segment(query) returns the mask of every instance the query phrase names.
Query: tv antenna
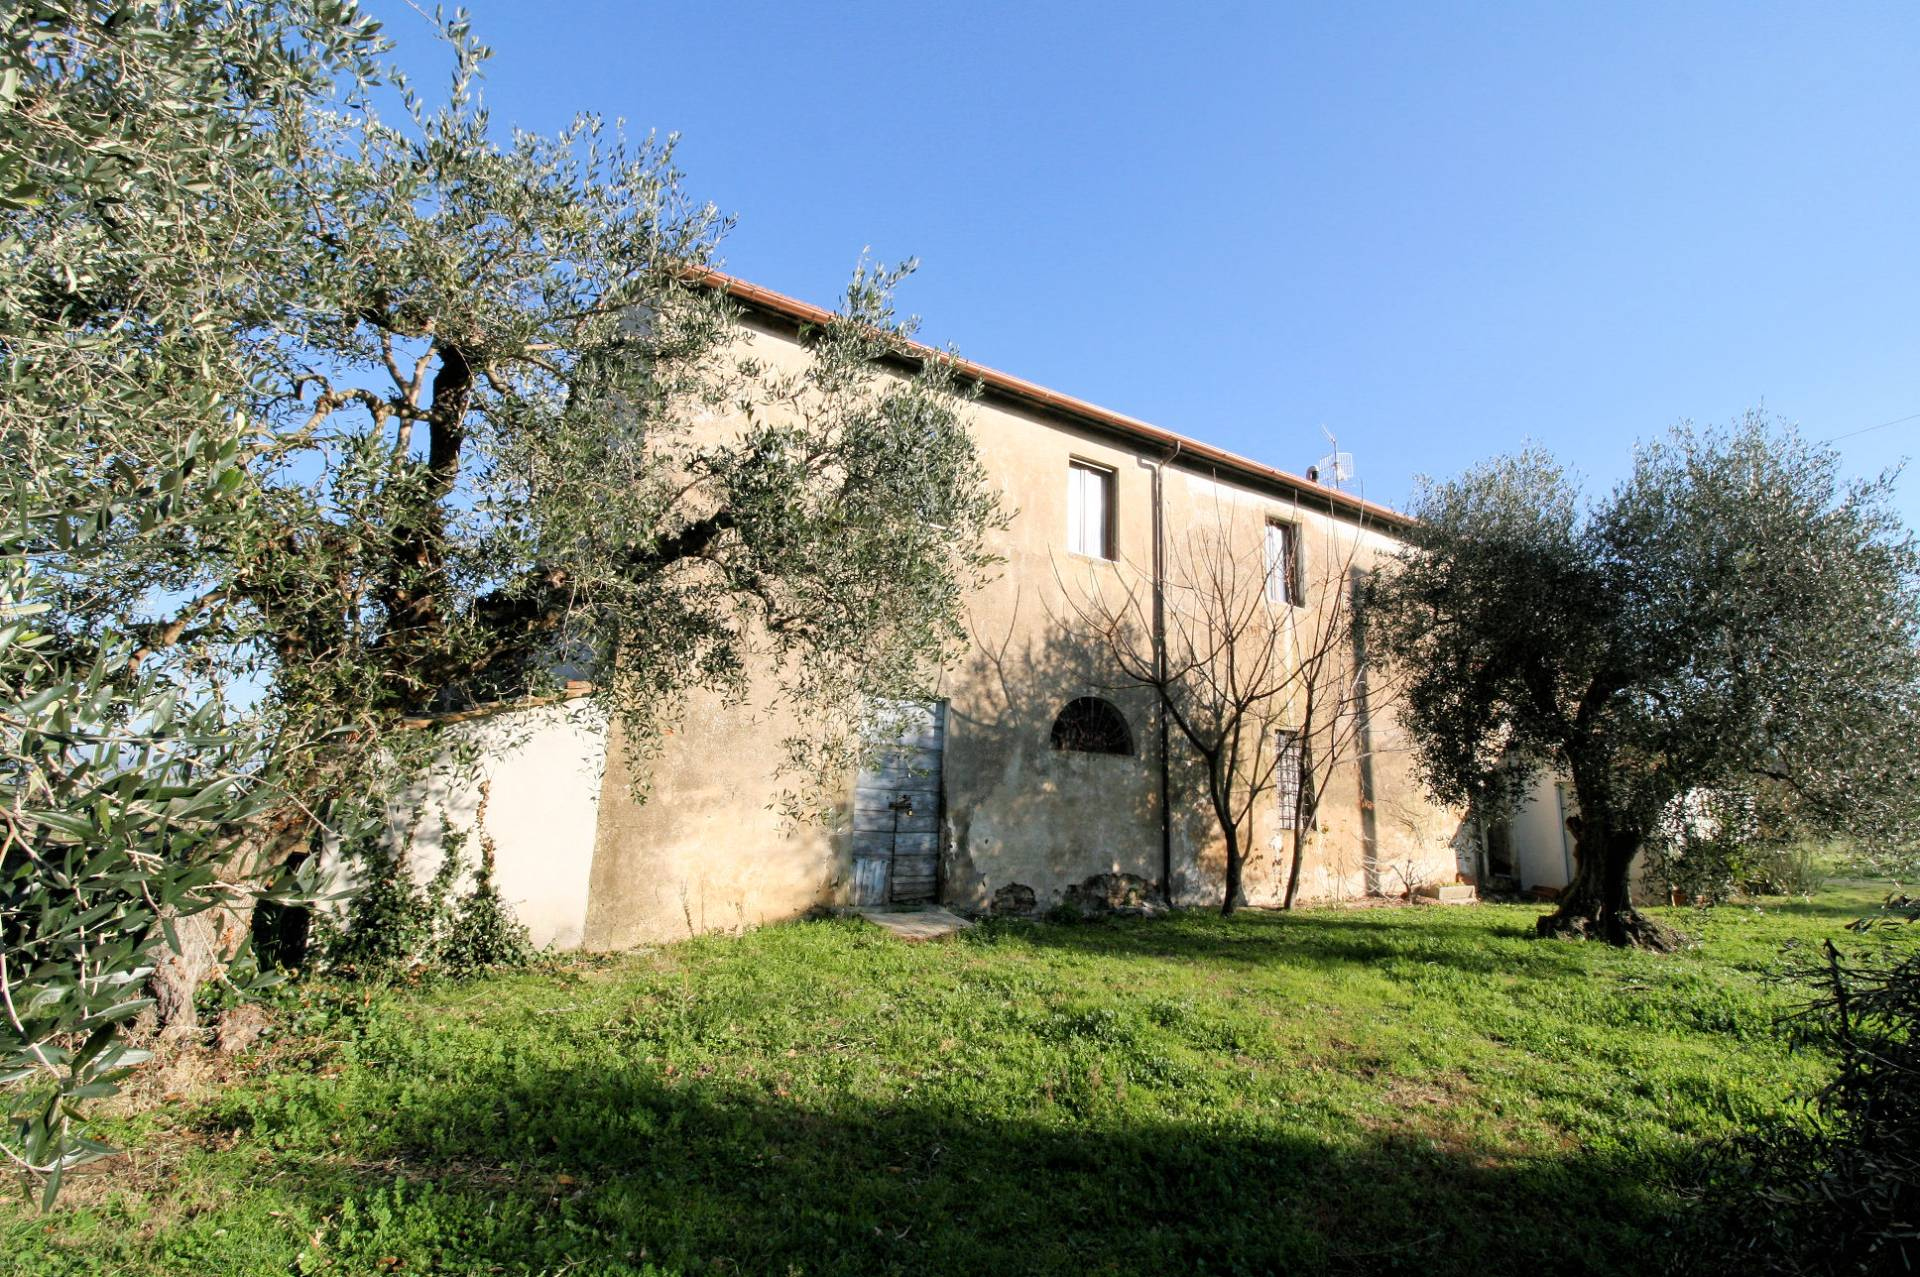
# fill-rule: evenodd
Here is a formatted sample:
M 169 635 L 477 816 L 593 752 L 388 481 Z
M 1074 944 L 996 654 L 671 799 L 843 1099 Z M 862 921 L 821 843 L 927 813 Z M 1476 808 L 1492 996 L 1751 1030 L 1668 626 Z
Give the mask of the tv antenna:
M 1323 424 L 1321 428 L 1331 447 L 1331 451 L 1316 462 L 1314 469 L 1320 479 L 1338 490 L 1344 484 L 1352 481 L 1355 475 L 1353 453 L 1340 451 L 1336 436 Z

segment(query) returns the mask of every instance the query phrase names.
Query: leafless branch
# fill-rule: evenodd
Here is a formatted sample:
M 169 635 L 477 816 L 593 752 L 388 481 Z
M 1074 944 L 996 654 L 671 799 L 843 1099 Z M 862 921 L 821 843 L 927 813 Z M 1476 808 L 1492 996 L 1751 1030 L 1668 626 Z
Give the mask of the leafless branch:
M 1301 855 L 1335 768 L 1353 764 L 1365 732 L 1369 693 L 1364 646 L 1356 641 L 1355 585 L 1366 529 L 1342 518 L 1298 520 L 1294 526 L 1317 533 L 1288 582 L 1306 585 L 1305 597 L 1276 598 L 1268 577 L 1285 566 L 1269 563 L 1265 521 L 1235 520 L 1223 501 L 1213 512 L 1167 546 L 1164 561 L 1162 624 L 1155 635 L 1152 574 L 1129 562 L 1069 574 L 1055 563 L 1055 578 L 1068 609 L 1067 623 L 1097 641 L 1106 660 L 1129 685 L 1153 689 L 1168 720 L 1201 764 L 1206 802 L 1218 820 L 1227 855 L 1227 910 L 1239 893 L 1242 862 L 1261 822 L 1263 800 L 1281 786 L 1281 765 L 1298 763 L 1302 775 L 1285 786 L 1295 805 L 1281 825 L 1293 828 L 1293 860 L 1285 894 L 1289 906 L 1297 892 Z M 1297 754 L 1282 747 L 1282 731 L 1301 743 Z

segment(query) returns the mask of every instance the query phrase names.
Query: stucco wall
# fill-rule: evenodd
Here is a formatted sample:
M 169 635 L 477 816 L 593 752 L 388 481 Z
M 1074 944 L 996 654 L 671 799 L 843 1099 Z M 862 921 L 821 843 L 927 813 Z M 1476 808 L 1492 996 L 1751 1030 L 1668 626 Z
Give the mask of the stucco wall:
M 1151 472 L 1128 450 L 1061 429 L 1036 415 L 990 404 L 976 406 L 971 423 L 977 445 L 1012 521 L 992 547 L 1005 560 L 1001 576 L 967 600 L 967 624 L 974 648 L 942 684 L 949 702 L 948 833 L 944 866 L 949 898 L 962 906 L 981 907 L 1002 886 L 1017 883 L 1034 889 L 1042 909 L 1071 885 L 1099 872 L 1122 872 L 1157 881 L 1161 857 L 1156 724 L 1150 695 L 1112 689 L 1121 678 L 1077 627 L 1065 590 L 1144 586 L 1135 566 L 1152 561 Z M 1067 552 L 1067 472 L 1073 459 L 1112 471 L 1114 561 L 1100 561 Z M 1049 746 L 1053 720 L 1068 702 L 1084 695 L 1101 695 L 1125 716 L 1136 750 L 1130 757 L 1057 751 Z
M 991 547 L 1005 560 L 1000 576 L 966 601 L 972 651 L 940 680 L 948 706 L 942 872 L 944 899 L 963 907 L 983 907 L 1000 887 L 1017 882 L 1033 889 L 1042 907 L 1091 874 L 1122 871 L 1157 882 L 1162 868 L 1157 711 L 1149 692 L 1112 690 L 1120 680 L 1078 623 L 1072 600 L 1090 591 L 1145 590 L 1153 552 L 1153 467 L 1133 448 L 1003 401 L 985 400 L 970 408 L 974 438 L 1011 521 Z M 681 731 L 645 766 L 645 802 L 628 795 L 634 777 L 616 739 L 596 833 L 585 941 L 591 948 L 619 947 L 799 915 L 815 905 L 845 902 L 849 867 L 843 823 L 794 827 L 771 809 L 780 788 L 778 741 L 801 725 L 766 711 L 763 697 L 744 707 L 697 699 Z M 1413 779 L 1386 694 L 1372 705 L 1371 794 L 1363 795 L 1359 761 L 1343 762 L 1328 784 L 1302 878 L 1307 898 L 1344 897 L 1453 877 L 1459 865 L 1460 817 L 1428 802 Z M 1308 558 L 1341 559 L 1357 535 L 1362 566 L 1393 547 L 1390 538 L 1176 466 L 1167 470 L 1163 495 L 1170 538 L 1225 530 L 1257 546 L 1270 516 L 1300 523 Z M 1181 747 L 1175 742 L 1173 832 L 1176 894 L 1187 903 L 1217 903 L 1225 853 L 1194 786 L 1181 780 Z M 1074 459 L 1108 468 L 1113 476 L 1115 562 L 1093 560 L 1067 552 L 1067 469 Z M 1068 701 L 1092 693 L 1112 701 L 1126 717 L 1137 749 L 1128 757 L 1059 752 L 1048 746 L 1053 718 Z M 1250 903 L 1278 902 L 1293 835 L 1279 830 L 1271 795 L 1257 814 L 1245 885 Z M 754 355 L 775 368 L 798 369 L 805 355 L 791 340 L 768 330 L 750 337 Z
M 1381 669 L 1369 670 L 1363 717 L 1324 782 L 1315 827 L 1306 833 L 1300 895 L 1307 900 L 1337 900 L 1378 893 L 1397 894 L 1425 882 L 1452 882 L 1464 864 L 1469 837 L 1459 813 L 1432 803 L 1413 774 L 1410 750 L 1395 717 L 1392 686 Z M 1185 473 L 1169 477 L 1166 515 L 1169 541 L 1177 547 L 1181 536 L 1225 537 L 1241 548 L 1256 571 L 1258 556 L 1252 552 L 1269 519 L 1295 523 L 1302 533 L 1305 605 L 1287 610 L 1284 634 L 1294 660 L 1308 649 L 1332 594 L 1350 592 L 1353 573 L 1369 570 L 1398 547 L 1381 529 L 1359 526 L 1308 505 L 1245 489 L 1210 476 Z M 1280 827 L 1278 802 L 1271 794 L 1256 805 L 1244 887 L 1249 904 L 1269 905 L 1281 902 L 1296 834 Z M 1223 890 L 1224 850 L 1212 822 L 1200 819 L 1183 825 L 1188 856 L 1176 859 L 1176 879 L 1181 899 L 1194 903 L 1218 901 Z M 1296 703 L 1289 718 L 1296 722 L 1301 708 Z
M 848 861 L 843 817 L 824 825 L 792 823 L 777 810 L 777 798 L 789 782 L 780 775 L 781 740 L 802 728 L 789 714 L 767 712 L 770 687 L 754 703 L 730 705 L 714 695 L 695 695 L 679 729 L 655 757 L 633 758 L 617 725 L 612 734 L 598 824 L 590 839 L 593 869 L 583 945 L 591 949 L 625 948 L 784 919 L 844 898 Z

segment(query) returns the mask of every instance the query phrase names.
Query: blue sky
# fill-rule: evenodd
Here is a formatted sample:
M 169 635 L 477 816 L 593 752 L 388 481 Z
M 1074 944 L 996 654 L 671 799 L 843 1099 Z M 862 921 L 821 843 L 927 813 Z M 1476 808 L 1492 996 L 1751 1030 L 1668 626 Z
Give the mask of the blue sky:
M 477 33 L 496 49 L 487 88 L 497 123 L 550 132 L 580 109 L 626 118 L 631 132 L 679 131 L 689 190 L 740 218 L 722 253 L 727 269 L 773 288 L 830 305 L 861 250 L 923 263 L 900 297 L 928 339 L 1018 375 L 1297 472 L 1325 451 L 1323 425 L 1355 456 L 1366 496 L 1400 505 L 1418 472 L 1441 476 L 1534 438 L 1600 484 L 1622 474 L 1633 442 L 1683 418 L 1720 422 L 1762 405 L 1823 439 L 1920 413 L 1920 5 L 1184 5 L 646 4 L 470 0 Z M 1920 451 L 1920 418 L 1839 442 L 1850 470 L 1863 474 Z M 371 0 L 428 84 L 442 83 L 424 20 L 398 0 Z M 1920 525 L 1920 473 L 1901 480 L 1902 511 Z

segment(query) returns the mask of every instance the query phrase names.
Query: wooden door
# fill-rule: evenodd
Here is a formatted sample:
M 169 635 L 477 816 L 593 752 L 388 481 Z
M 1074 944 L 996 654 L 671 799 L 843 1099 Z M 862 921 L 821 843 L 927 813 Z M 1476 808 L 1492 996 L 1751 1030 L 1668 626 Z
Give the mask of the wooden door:
M 855 905 L 933 901 L 938 895 L 938 848 L 944 738 L 944 706 L 932 703 L 908 707 L 898 735 L 888 743 L 881 757 L 858 774 L 854 795 L 852 840 Z

